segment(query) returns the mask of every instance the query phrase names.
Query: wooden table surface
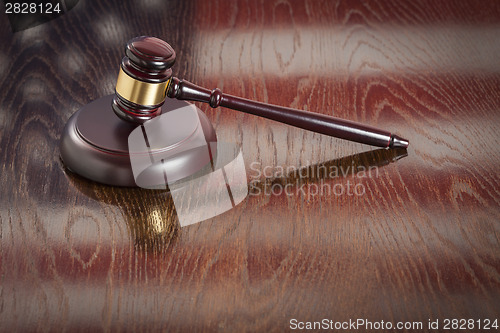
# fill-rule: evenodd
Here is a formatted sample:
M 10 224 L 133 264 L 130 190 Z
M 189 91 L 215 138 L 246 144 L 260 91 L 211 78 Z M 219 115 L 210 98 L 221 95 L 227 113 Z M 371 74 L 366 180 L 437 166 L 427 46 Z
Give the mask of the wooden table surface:
M 439 320 L 439 329 L 444 330 L 445 319 L 475 319 L 475 327 L 500 318 L 500 5 L 499 1 L 178 1 L 83 1 L 59 19 L 13 34 L 6 19 L 0 26 L 0 331 L 190 331 L 259 332 L 291 330 L 291 319 L 303 322 L 327 319 L 337 322 L 362 319 L 378 322 L 422 322 L 425 331 L 429 321 Z M 170 196 L 147 190 L 110 187 L 91 182 L 67 172 L 60 159 L 58 143 L 65 123 L 74 112 L 95 99 L 113 93 L 125 42 L 137 35 L 153 35 L 168 41 L 178 53 L 173 74 L 209 88 L 220 87 L 224 92 L 266 102 L 346 118 L 394 131 L 410 140 L 408 151 L 388 151 L 324 136 L 237 112 L 198 104 L 215 126 L 219 140 L 241 147 L 249 182 L 254 180 L 261 193 L 253 192 L 232 210 L 202 222 L 181 228 Z M 280 170 L 315 170 L 320 166 L 342 170 L 372 167 L 372 174 L 281 174 Z M 340 191 L 318 194 L 314 190 L 327 185 Z M 291 193 L 271 191 L 290 183 Z M 347 186 L 358 191 L 349 195 Z

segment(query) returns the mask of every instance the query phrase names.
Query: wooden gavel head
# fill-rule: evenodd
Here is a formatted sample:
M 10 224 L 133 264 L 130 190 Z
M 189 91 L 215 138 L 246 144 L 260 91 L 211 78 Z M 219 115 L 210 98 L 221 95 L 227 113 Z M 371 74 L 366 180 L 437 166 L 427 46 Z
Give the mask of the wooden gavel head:
M 140 124 L 155 117 L 161 113 L 161 106 L 164 102 L 166 97 L 166 92 L 172 73 L 171 68 L 175 61 L 175 52 L 169 44 L 162 40 L 154 37 L 142 36 L 131 39 L 127 44 L 125 48 L 125 56 L 122 60 L 116 86 L 115 94 L 112 104 L 112 108 L 115 114 L 120 118 L 129 122 Z

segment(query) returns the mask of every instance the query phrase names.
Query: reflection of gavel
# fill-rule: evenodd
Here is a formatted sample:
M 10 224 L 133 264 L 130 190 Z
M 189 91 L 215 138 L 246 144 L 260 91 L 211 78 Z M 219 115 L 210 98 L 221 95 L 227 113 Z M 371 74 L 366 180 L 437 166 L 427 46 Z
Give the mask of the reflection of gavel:
M 126 47 L 126 55 L 123 59 L 116 87 L 116 95 L 113 101 L 113 110 L 120 118 L 133 123 L 140 124 L 161 114 L 161 107 L 167 96 L 181 100 L 205 102 L 214 108 L 220 106 L 252 114 L 308 130 L 335 137 L 384 148 L 408 148 L 409 141 L 386 131 L 350 121 L 315 113 L 261 103 L 221 93 L 220 89 L 209 90 L 172 76 L 172 71 L 170 67 L 175 63 L 175 52 L 169 44 L 157 38 L 142 36 L 130 40 Z

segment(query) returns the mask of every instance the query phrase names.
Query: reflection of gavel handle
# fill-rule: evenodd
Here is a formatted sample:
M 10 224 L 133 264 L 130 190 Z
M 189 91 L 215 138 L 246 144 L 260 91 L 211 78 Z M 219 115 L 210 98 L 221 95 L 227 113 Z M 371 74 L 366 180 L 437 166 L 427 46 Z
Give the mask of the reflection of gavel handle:
M 389 132 L 369 126 L 350 121 L 316 113 L 304 111 L 257 102 L 242 98 L 222 93 L 218 88 L 211 91 L 205 88 L 200 87 L 187 81 L 172 77 L 169 85 L 167 88 L 167 96 L 181 100 L 198 101 L 207 103 L 213 108 L 220 106 L 259 116 L 304 129 L 339 138 L 379 147 L 388 148 L 404 148 L 408 147 L 408 141 Z

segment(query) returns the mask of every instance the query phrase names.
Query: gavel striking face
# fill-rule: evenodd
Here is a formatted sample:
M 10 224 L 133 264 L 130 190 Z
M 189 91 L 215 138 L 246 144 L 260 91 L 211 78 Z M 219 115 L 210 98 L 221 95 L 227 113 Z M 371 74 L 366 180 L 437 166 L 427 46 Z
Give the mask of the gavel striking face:
M 141 124 L 161 114 L 161 106 L 167 97 L 183 100 L 206 102 L 213 108 L 221 106 L 256 115 L 308 130 L 348 140 L 386 148 L 404 148 L 408 147 L 408 141 L 389 132 L 361 124 L 316 113 L 303 111 L 256 102 L 233 96 L 224 94 L 218 89 L 210 90 L 200 87 L 188 82 L 172 77 L 172 72 L 170 68 L 175 62 L 175 52 L 170 45 L 159 38 L 143 36 L 132 39 L 128 42 L 125 51 L 126 55 L 122 61 L 116 87 L 116 95 L 113 100 L 112 107 L 116 115 L 126 121 Z

